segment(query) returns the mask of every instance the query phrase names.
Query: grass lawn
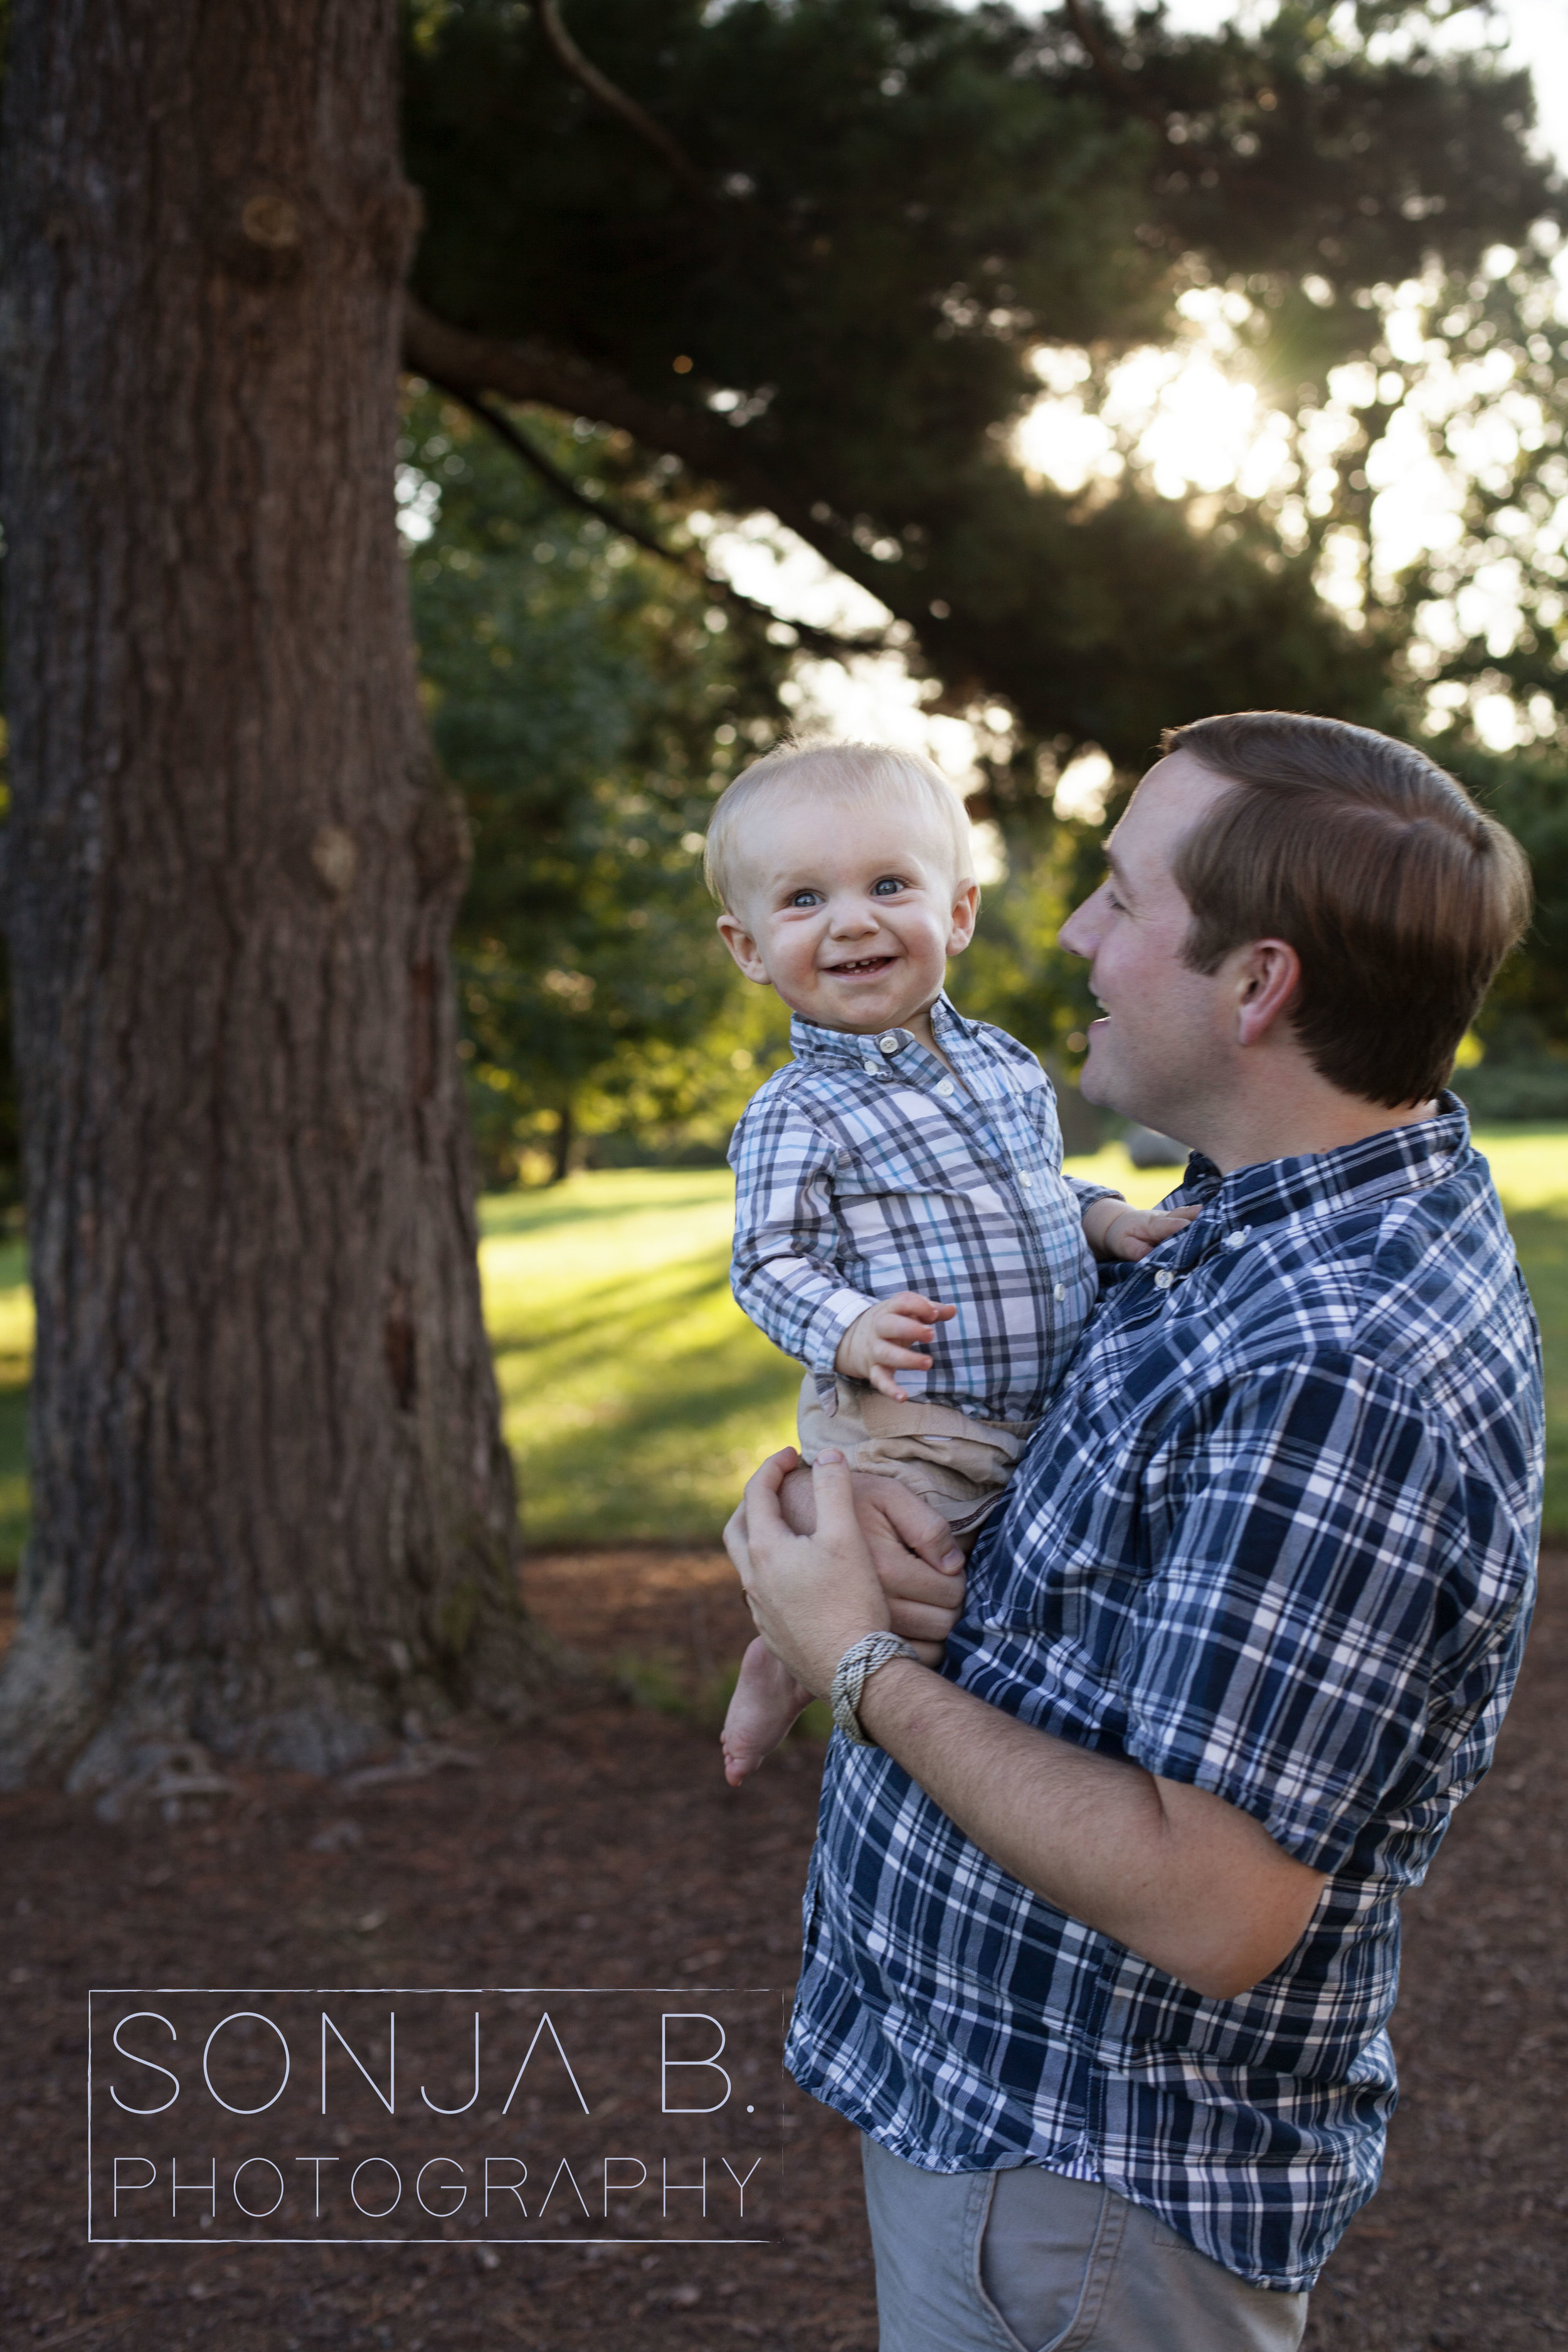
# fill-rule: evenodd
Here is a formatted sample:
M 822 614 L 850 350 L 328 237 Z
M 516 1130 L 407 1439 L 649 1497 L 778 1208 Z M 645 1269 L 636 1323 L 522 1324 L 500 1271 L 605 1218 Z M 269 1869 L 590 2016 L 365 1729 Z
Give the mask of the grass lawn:
M 727 1294 L 731 1187 L 727 1172 L 620 1171 L 580 1177 L 549 1192 L 505 1196 L 485 1203 L 482 1258 L 488 1310 L 506 1404 L 508 1435 L 520 1465 L 527 1530 L 535 1544 L 626 1537 L 700 1537 L 716 1532 L 732 1504 L 739 1481 L 763 1454 L 792 1439 L 799 1371 L 747 1325 Z M 1505 1202 L 1546 1339 L 1549 1412 L 1548 1527 L 1568 1533 L 1568 1126 L 1478 1129 Z M 1068 1164 L 1149 1206 L 1170 1188 L 1174 1171 L 1132 1170 L 1120 1144 Z
M 483 1203 L 481 1265 L 509 1438 L 519 1465 L 528 1534 L 534 1545 L 642 1538 L 712 1538 L 722 1524 L 742 1478 L 762 1454 L 792 1438 L 799 1370 L 751 1328 L 731 1302 L 727 1282 L 731 1194 L 728 1171 L 634 1171 L 583 1176 L 547 1192 L 495 1196 Z M 1546 1339 L 1549 1419 L 1547 1527 L 1568 1535 L 1568 1125 L 1478 1129 L 1505 1202 Z M 32 1318 L 22 1250 L 15 1244 L 0 1249 L 0 1571 L 14 1568 L 26 1530 L 25 1408 Z M 1170 1187 L 1169 1171 L 1133 1171 L 1118 1144 L 1071 1167 L 1100 1177 L 1147 1205 Z

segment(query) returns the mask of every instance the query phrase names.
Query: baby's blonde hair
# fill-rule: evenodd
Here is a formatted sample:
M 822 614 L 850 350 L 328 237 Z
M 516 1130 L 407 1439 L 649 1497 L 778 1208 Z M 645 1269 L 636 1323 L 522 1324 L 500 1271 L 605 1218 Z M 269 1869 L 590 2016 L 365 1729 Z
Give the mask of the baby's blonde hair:
M 777 792 L 819 794 L 855 807 L 900 800 L 914 804 L 931 823 L 951 859 L 955 887 L 973 880 L 973 850 L 969 821 L 959 792 L 930 760 L 919 753 L 889 746 L 854 742 L 782 745 L 731 781 L 718 801 L 705 837 L 704 873 L 709 890 L 722 908 L 732 913 L 744 864 L 741 835 L 761 803 Z

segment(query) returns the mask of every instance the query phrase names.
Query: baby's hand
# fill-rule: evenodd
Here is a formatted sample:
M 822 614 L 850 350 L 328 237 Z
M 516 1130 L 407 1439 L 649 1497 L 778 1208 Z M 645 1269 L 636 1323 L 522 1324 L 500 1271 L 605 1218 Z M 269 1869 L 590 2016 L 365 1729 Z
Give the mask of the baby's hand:
M 1105 1219 L 1095 1234 L 1090 1235 L 1091 1244 L 1102 1257 L 1135 1262 L 1146 1256 L 1154 1246 L 1185 1228 L 1201 1212 L 1195 1207 L 1167 1211 L 1144 1211 L 1126 1206 Z
M 847 1377 L 865 1381 L 893 1400 L 907 1401 L 906 1393 L 898 1384 L 892 1367 L 929 1370 L 933 1359 L 919 1349 L 929 1343 L 929 1327 L 956 1315 L 955 1306 L 936 1303 L 918 1294 L 902 1293 L 866 1311 L 850 1325 L 839 1341 L 835 1360 L 836 1370 Z

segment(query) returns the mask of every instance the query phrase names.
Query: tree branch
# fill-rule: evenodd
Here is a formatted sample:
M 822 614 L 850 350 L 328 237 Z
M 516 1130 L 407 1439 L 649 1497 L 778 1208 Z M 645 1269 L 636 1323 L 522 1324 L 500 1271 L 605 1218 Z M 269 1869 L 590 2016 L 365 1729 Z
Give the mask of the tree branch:
M 489 428 L 498 438 L 537 474 L 559 499 L 595 517 L 612 530 L 679 570 L 703 587 L 717 601 L 766 625 L 788 627 L 805 649 L 833 659 L 889 649 L 885 632 L 848 637 L 803 621 L 785 619 L 709 569 L 695 551 L 689 552 L 670 547 L 609 502 L 590 496 L 509 417 L 478 394 L 429 375 L 428 380 Z
M 538 339 L 514 343 L 450 327 L 409 296 L 405 299 L 404 363 L 411 371 L 464 394 L 492 391 L 513 402 L 539 404 L 621 427 L 647 446 L 670 452 L 701 477 L 732 483 L 753 505 L 773 505 L 759 476 L 741 461 L 731 433 L 698 409 L 661 404 L 637 392 L 611 373 Z
M 694 408 L 650 400 L 608 372 L 535 338 L 517 344 L 452 327 L 407 295 L 405 307 L 404 359 L 405 367 L 466 401 L 492 392 L 518 404 L 533 403 L 620 428 L 647 447 L 675 455 L 696 477 L 729 490 L 746 509 L 766 510 L 917 630 L 924 618 L 922 603 L 909 593 L 909 583 L 884 579 L 842 522 L 814 511 L 811 503 L 757 467 L 741 447 L 741 435 Z
M 1133 80 L 1105 44 L 1084 0 L 1065 0 L 1067 13 L 1075 33 L 1101 78 L 1144 119 L 1159 129 L 1163 138 L 1169 136 L 1167 118 Z
M 596 100 L 625 121 L 658 155 L 679 183 L 706 204 L 712 201 L 711 191 L 674 139 L 635 100 L 615 85 L 584 55 L 563 24 L 556 0 L 535 0 L 535 13 L 547 43 L 564 70 Z

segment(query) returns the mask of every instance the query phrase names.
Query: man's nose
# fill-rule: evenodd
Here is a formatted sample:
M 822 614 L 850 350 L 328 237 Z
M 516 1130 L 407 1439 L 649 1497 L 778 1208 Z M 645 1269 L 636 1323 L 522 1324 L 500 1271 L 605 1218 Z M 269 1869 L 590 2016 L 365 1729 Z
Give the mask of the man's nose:
M 1068 952 L 1081 957 L 1091 958 L 1094 951 L 1095 939 L 1091 910 L 1094 903 L 1092 898 L 1079 906 L 1058 930 L 1058 944 Z

